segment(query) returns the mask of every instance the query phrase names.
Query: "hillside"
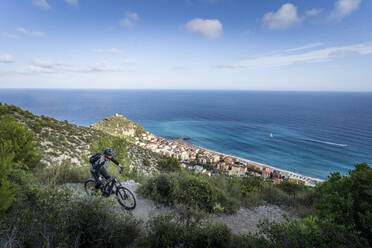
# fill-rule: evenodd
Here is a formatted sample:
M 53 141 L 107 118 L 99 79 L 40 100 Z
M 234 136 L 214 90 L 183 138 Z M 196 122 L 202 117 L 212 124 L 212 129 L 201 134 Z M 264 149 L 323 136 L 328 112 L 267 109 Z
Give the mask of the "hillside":
M 15 106 L 0 103 L 0 118 L 7 116 L 12 118 L 18 122 L 24 124 L 35 133 L 35 143 L 42 153 L 42 158 L 41 162 L 47 166 L 60 164 L 64 161 L 68 160 L 72 164 L 78 166 L 87 165 L 89 156 L 93 153 L 96 152 L 91 145 L 102 139 L 111 139 L 115 138 L 111 134 L 99 130 L 102 126 L 102 122 L 94 124 L 94 128 L 79 126 L 72 124 L 67 121 L 59 121 L 53 118 L 44 116 L 38 116 Z M 126 161 L 130 168 L 138 170 L 146 174 L 149 174 L 156 170 L 155 166 L 160 156 L 140 147 L 128 141 L 128 137 L 124 136 L 120 136 L 123 144 L 125 144 L 128 158 Z M 118 127 L 125 133 L 132 133 L 132 129 L 140 133 L 143 128 L 129 121 L 125 121 L 120 117 L 111 117 L 104 120 L 103 122 L 112 125 L 114 124 Z M 147 159 L 146 165 L 143 164 Z
M 118 114 L 116 114 L 113 116 L 108 117 L 103 120 L 89 126 L 90 128 L 108 133 L 114 136 L 117 136 L 122 138 L 131 139 L 139 136 L 143 133 L 145 133 L 145 131 L 143 127 L 127 119 L 122 115 Z
M 124 139 L 91 128 L 81 127 L 42 116 L 36 116 L 17 107 L 0 104 L 0 247 L 149 247 L 219 247 L 223 248 L 242 247 L 252 248 L 275 247 L 283 248 L 298 247 L 371 247 L 371 216 L 372 168 L 365 163 L 356 165 L 347 177 L 336 173 L 331 174 L 328 180 L 314 188 L 293 184 L 287 181 L 277 184 L 259 177 L 232 177 L 224 175 L 206 176 L 180 167 L 177 159 L 157 156 L 138 147 Z M 157 166 L 160 172 L 147 177 L 125 171 L 120 177 L 124 185 L 136 192 L 138 207 L 132 212 L 123 211 L 113 197 L 89 196 L 84 193 L 81 182 L 91 176 L 87 167 L 88 155 L 109 145 L 118 151 L 117 158 L 123 165 L 132 167 L 132 171 L 151 172 Z M 40 168 L 40 156 L 45 166 Z M 281 214 L 290 214 L 286 218 Z M 300 214 L 294 217 L 291 213 Z

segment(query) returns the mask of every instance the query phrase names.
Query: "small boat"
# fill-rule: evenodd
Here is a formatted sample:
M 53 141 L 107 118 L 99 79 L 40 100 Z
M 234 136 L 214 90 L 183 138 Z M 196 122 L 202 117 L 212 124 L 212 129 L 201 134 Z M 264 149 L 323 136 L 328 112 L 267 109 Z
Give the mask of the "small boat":
M 270 138 L 273 138 L 273 134 L 271 132 L 270 134 Z

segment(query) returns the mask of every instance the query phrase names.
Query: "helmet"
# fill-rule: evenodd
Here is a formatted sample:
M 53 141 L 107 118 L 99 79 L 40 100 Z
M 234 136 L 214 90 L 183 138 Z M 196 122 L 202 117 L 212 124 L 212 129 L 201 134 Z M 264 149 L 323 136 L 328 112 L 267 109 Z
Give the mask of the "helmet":
M 110 148 L 106 148 L 103 153 L 104 155 L 109 156 L 114 156 L 115 152 Z

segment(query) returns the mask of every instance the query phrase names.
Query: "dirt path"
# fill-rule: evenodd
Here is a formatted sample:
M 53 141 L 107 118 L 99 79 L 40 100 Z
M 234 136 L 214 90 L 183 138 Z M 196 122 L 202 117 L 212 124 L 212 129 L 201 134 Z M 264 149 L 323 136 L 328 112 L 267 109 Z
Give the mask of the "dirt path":
M 235 233 L 240 233 L 253 232 L 257 231 L 256 225 L 262 220 L 266 218 L 270 221 L 282 222 L 286 219 L 282 216 L 284 215 L 288 216 L 290 219 L 294 219 L 295 217 L 289 215 L 289 213 L 283 210 L 279 207 L 275 205 L 262 205 L 254 209 L 240 208 L 235 215 L 219 214 L 221 215 L 212 215 L 210 218 L 211 221 L 216 222 L 220 222 L 224 223 Z M 133 211 L 134 216 L 138 219 L 142 220 L 145 222 L 152 217 L 159 215 L 172 213 L 173 211 L 171 208 L 156 204 L 152 200 L 142 197 L 135 193 L 137 201 L 137 207 Z M 140 185 L 132 181 L 125 182 L 125 186 L 129 188 L 134 193 Z
M 286 215 L 291 219 L 295 219 L 295 217 L 289 215 L 289 213 L 274 205 L 263 205 L 254 209 L 240 208 L 235 215 L 220 214 L 218 215 L 212 215 L 208 218 L 213 222 L 221 222 L 226 224 L 231 229 L 233 233 L 240 233 L 253 232 L 257 231 L 256 225 L 262 220 L 266 218 L 270 221 L 282 222 L 286 219 L 282 215 Z M 141 220 L 145 223 L 151 218 L 160 215 L 174 213 L 174 209 L 158 204 L 151 200 L 140 196 L 136 191 L 140 185 L 132 180 L 130 180 L 123 183 L 125 187 L 131 190 L 135 194 L 137 203 L 136 208 L 130 212 L 137 220 Z M 73 184 L 69 184 L 78 195 L 85 194 L 82 185 Z M 126 211 L 118 204 L 117 211 Z

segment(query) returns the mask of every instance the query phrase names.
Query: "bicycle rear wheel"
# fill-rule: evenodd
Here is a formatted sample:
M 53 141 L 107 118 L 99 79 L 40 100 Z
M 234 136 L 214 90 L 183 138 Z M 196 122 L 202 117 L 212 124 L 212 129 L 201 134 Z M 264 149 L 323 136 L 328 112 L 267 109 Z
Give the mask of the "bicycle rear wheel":
M 118 201 L 125 209 L 130 210 L 135 208 L 136 206 L 136 200 L 133 194 L 130 190 L 126 188 L 121 186 L 122 187 L 118 187 L 116 191 L 116 196 Z
M 100 191 L 96 191 L 95 184 L 96 186 L 96 184 L 95 180 L 91 179 L 88 179 L 84 184 L 85 192 L 86 190 L 87 195 L 98 195 L 96 194 Z

